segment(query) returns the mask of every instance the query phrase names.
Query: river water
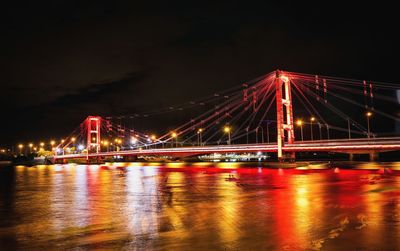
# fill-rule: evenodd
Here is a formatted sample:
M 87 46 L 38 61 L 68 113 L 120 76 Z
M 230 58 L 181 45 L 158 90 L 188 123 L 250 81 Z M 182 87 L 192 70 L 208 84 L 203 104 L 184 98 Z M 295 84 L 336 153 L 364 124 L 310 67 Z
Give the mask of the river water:
M 164 165 L 160 164 L 116 163 L 103 165 L 57 165 L 26 167 L 0 167 L 0 250 L 85 250 L 89 249 L 108 250 L 328 250 L 400 250 L 400 172 L 386 168 L 386 164 L 375 164 L 376 170 L 347 170 L 339 167 L 322 170 L 313 170 L 244 168 L 234 164 L 211 166 L 195 164 L 190 167 L 180 163 Z

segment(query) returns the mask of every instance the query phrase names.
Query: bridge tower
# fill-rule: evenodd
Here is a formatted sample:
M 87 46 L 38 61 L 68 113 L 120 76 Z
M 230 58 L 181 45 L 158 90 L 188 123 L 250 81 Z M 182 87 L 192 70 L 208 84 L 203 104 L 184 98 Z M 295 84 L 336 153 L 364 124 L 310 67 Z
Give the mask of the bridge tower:
M 289 77 L 284 75 L 278 69 L 276 72 L 275 84 L 276 90 L 277 120 L 277 134 L 278 156 L 278 160 L 283 161 L 286 157 L 292 162 L 295 158 L 295 153 L 287 153 L 285 157 L 282 148 L 285 143 L 285 130 L 287 137 L 287 143 L 290 144 L 294 143 L 294 134 L 293 115 L 292 104 L 291 85 Z M 285 117 L 285 112 L 286 114 L 286 120 Z
M 88 116 L 86 120 L 87 134 L 87 149 L 89 153 L 93 148 L 97 154 L 100 150 L 100 141 L 101 137 L 100 133 L 101 123 L 101 117 L 97 116 Z

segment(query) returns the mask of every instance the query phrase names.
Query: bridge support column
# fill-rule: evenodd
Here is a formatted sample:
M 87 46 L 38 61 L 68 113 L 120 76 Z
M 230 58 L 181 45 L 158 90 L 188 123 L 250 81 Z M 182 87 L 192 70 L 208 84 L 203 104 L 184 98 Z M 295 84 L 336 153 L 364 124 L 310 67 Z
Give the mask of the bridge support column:
M 369 160 L 372 161 L 378 161 L 379 157 L 379 154 L 376 152 L 371 152 L 373 153 L 369 153 Z
M 277 154 L 279 163 L 288 158 L 292 161 L 296 160 L 295 159 L 295 153 L 289 153 L 289 156 L 284 154 L 282 149 L 285 143 L 285 130 L 287 133 L 287 144 L 294 144 L 294 134 L 293 117 L 292 104 L 291 87 L 290 80 L 287 76 L 281 75 L 281 73 L 278 69 L 276 72 L 275 84 L 276 92 L 277 118 L 277 142 L 278 150 Z M 284 112 L 286 116 L 286 124 L 285 119 Z
M 138 159 L 136 155 L 132 156 L 125 156 L 125 160 L 131 162 L 139 161 L 138 160 Z
M 285 153 L 285 159 L 289 161 L 290 162 L 295 162 L 296 159 L 295 152 L 289 152 Z
M 349 161 L 354 161 L 354 155 L 355 154 L 351 153 L 349 155 Z

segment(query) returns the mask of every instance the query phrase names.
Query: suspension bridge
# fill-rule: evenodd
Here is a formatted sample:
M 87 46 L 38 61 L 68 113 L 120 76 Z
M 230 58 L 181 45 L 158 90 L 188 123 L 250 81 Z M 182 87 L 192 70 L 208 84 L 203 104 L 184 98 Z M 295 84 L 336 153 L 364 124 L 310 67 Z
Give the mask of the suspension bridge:
M 354 154 L 369 154 L 371 160 L 375 160 L 379 152 L 400 151 L 400 133 L 395 128 L 400 123 L 399 110 L 399 102 L 394 94 L 400 87 L 394 84 L 306 74 L 282 71 L 277 70 L 225 91 L 176 106 L 172 106 L 144 113 L 112 117 L 89 116 L 67 137 L 55 149 L 54 161 L 59 162 L 74 158 L 96 159 L 113 156 L 167 156 L 182 157 L 220 153 L 275 153 L 279 161 L 294 161 L 297 152 L 330 152 Z M 157 116 L 164 114 L 175 116 L 182 113 L 193 115 L 188 120 L 159 136 L 153 133 L 142 132 L 133 126 L 126 126 L 128 120 L 139 121 L 153 118 L 157 122 Z

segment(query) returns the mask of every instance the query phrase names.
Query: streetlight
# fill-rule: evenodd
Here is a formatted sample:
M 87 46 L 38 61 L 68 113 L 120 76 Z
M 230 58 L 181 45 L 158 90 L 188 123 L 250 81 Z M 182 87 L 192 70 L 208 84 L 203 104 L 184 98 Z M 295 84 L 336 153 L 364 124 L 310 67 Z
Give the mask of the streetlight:
M 65 140 L 63 139 L 62 138 L 60 142 L 61 142 L 62 155 L 66 154 L 65 153 L 65 148 L 64 144 Z
M 103 140 L 103 145 L 106 146 L 107 150 L 108 153 L 109 149 L 109 143 L 106 139 L 104 142 Z
M 347 120 L 348 124 L 348 138 L 351 139 L 351 132 L 350 123 L 350 119 L 348 116 Z
M 151 140 L 154 141 L 156 140 L 156 135 L 152 134 L 150 137 Z
M 172 140 L 172 148 L 174 146 L 173 144 L 174 138 L 176 141 L 176 148 L 178 145 L 177 136 L 178 136 L 176 132 L 172 132 L 171 134 Z
M 75 144 L 76 138 L 74 137 L 71 138 L 72 146 L 75 148 Z M 77 149 L 75 149 L 75 150 L 76 150 Z
M 299 126 L 300 126 L 301 130 L 301 141 L 303 141 L 303 124 L 302 120 L 297 120 L 296 124 Z
M 313 122 L 315 121 L 315 117 L 311 117 L 310 120 L 311 135 L 311 141 L 313 141 Z
M 119 150 L 122 146 L 122 140 L 117 138 L 113 141 L 115 142 L 116 150 L 119 151 Z
M 198 145 L 201 146 L 202 144 L 202 134 L 203 130 L 204 129 L 200 128 L 197 130 L 198 138 Z
M 231 143 L 231 128 L 229 126 L 225 126 L 224 128 L 224 132 L 227 133 L 228 133 L 228 145 L 232 144 Z
M 258 127 L 255 128 L 256 144 L 258 143 Z
M 114 151 L 118 151 L 118 139 L 116 139 L 118 138 L 114 139 L 115 147 L 114 146 Z
M 246 143 L 249 144 L 249 133 L 248 135 L 249 131 L 249 126 L 247 126 L 246 129 Z
M 256 137 L 257 135 L 256 140 L 258 144 L 258 128 L 261 128 L 261 138 L 262 136 L 261 140 L 262 138 L 262 143 L 264 143 L 264 131 L 263 127 L 259 125 L 258 127 L 257 125 L 256 132 Z
M 50 144 L 52 148 L 53 151 L 54 149 L 55 142 L 53 139 L 52 141 L 51 139 Z
M 368 112 L 366 113 L 367 121 L 367 126 L 368 132 L 367 136 L 369 140 L 370 137 L 370 117 L 373 115 L 372 112 Z
M 30 154 L 31 152 L 32 154 L 32 151 L 33 143 L 29 143 Z
M 153 143 L 155 143 L 157 138 L 155 134 L 152 134 L 150 137 L 151 142 Z M 154 148 L 156 148 L 156 145 L 154 144 Z
M 329 126 L 330 125 L 326 124 L 327 132 L 327 139 L 330 140 L 330 135 Z
M 321 123 L 318 122 L 319 130 L 319 137 L 321 141 L 322 139 L 322 127 Z
M 22 148 L 24 147 L 23 144 L 19 144 L 18 146 L 20 153 L 21 156 L 22 154 Z

